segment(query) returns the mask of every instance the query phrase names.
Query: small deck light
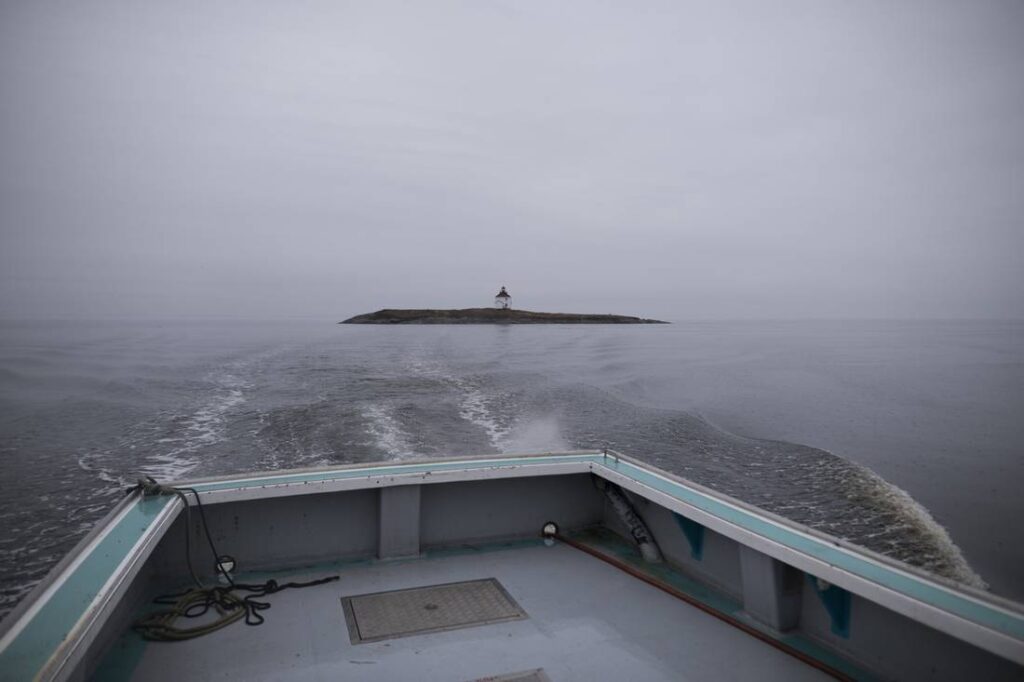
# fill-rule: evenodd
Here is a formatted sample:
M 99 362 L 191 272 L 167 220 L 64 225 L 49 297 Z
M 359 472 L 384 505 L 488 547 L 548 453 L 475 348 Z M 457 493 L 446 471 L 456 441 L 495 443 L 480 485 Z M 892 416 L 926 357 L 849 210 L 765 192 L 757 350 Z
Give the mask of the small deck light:
M 229 555 L 222 555 L 217 558 L 215 568 L 218 578 L 222 583 L 227 584 L 231 583 L 231 575 L 236 566 L 236 562 L 234 558 Z
M 559 529 L 556 523 L 549 521 L 544 524 L 542 528 L 542 535 L 546 546 L 552 546 L 557 535 L 558 535 Z

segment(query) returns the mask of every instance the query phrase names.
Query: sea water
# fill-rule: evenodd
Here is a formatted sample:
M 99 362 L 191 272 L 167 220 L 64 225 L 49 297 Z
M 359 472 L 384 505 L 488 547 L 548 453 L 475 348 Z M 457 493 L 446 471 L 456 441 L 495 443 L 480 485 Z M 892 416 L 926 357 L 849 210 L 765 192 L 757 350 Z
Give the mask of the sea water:
M 248 471 L 418 457 L 610 447 L 810 526 L 957 580 L 1022 600 L 1024 594 L 1024 535 L 1019 522 L 1024 510 L 1024 323 L 1012 321 L 677 322 L 671 325 L 350 326 L 328 320 L 246 321 L 44 321 L 0 323 L 0 607 L 5 614 L 143 474 L 164 480 Z

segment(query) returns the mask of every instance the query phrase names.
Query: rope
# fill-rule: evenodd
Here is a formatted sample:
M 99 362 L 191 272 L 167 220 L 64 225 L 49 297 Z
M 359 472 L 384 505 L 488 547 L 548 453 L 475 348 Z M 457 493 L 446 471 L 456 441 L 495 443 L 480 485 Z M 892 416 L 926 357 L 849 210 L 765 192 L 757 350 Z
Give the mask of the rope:
M 235 583 L 223 565 L 234 559 L 218 552 L 212 538 L 198 492 L 193 488 L 162 485 L 149 476 L 129 489 L 129 493 L 139 491 L 144 495 L 174 495 L 183 503 L 186 516 L 185 541 L 185 556 L 189 572 L 195 587 L 186 591 L 158 596 L 152 602 L 170 607 L 146 615 L 133 624 L 133 628 L 147 639 L 157 641 L 180 641 L 206 635 L 244 618 L 247 625 L 256 626 L 263 624 L 266 620 L 260 612 L 269 609 L 272 604 L 257 599 L 286 589 L 309 587 L 339 580 L 337 575 L 306 582 L 291 582 L 280 584 L 271 579 L 261 584 L 249 584 Z M 197 575 L 192 561 L 190 535 L 191 527 L 191 510 L 186 493 L 193 495 L 206 539 L 215 559 L 217 572 L 226 579 L 229 586 L 206 587 Z M 218 614 L 215 619 L 193 627 L 180 627 L 175 624 L 180 620 L 201 618 L 210 612 L 211 608 Z M 244 597 L 234 592 L 249 592 Z

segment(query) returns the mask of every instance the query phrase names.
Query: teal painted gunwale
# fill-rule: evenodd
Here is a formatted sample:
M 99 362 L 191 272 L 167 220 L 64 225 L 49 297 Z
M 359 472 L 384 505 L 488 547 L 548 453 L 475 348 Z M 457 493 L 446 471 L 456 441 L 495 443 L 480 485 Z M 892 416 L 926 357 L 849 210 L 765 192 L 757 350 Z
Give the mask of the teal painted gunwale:
M 588 463 L 598 462 L 603 455 L 597 454 L 584 454 L 580 455 L 561 455 L 517 457 L 412 464 L 363 467 L 329 471 L 300 472 L 255 478 L 241 478 L 218 481 L 198 482 L 188 486 L 200 492 L 247 489 L 290 484 L 324 482 L 347 479 L 362 478 L 380 478 L 389 476 L 444 471 L 454 471 L 508 467 L 543 464 Z
M 578 463 L 588 464 L 594 472 L 603 468 L 615 472 L 744 529 L 865 579 L 1017 639 L 1024 639 L 1024 617 L 1006 612 L 918 577 L 872 561 L 754 513 L 726 503 L 709 495 L 625 461 L 596 453 L 588 454 L 537 456 L 364 467 L 331 471 L 301 472 L 260 477 L 194 483 L 190 486 L 201 492 L 247 489 L 295 483 L 312 483 L 338 480 L 445 471 L 504 468 L 531 465 Z M 38 673 L 78 622 L 112 574 L 137 543 L 151 531 L 156 517 L 172 500 L 167 497 L 140 499 L 133 503 L 116 525 L 89 553 L 0 655 L 0 670 L 5 678 L 30 679 Z
M 75 570 L 67 574 L 64 581 L 10 644 L 0 654 L 0 680 L 32 680 L 43 668 L 85 613 L 103 587 L 140 539 L 150 532 L 157 517 L 173 499 L 168 497 L 139 499 L 130 505 L 117 523 L 89 552 Z
M 827 541 L 804 534 L 769 519 L 716 499 L 708 495 L 624 461 L 597 456 L 598 464 L 751 532 L 860 577 L 955 615 L 1018 639 L 1024 639 L 1024 617 L 1007 612 L 918 577 L 856 555 L 850 551 L 831 545 Z

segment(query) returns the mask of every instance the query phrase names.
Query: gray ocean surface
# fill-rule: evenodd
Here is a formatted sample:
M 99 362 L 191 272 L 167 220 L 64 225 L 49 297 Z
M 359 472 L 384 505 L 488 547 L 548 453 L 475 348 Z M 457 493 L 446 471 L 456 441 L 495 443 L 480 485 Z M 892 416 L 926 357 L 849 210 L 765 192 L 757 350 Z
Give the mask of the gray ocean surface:
M 940 574 L 1024 600 L 1024 452 L 1024 321 L 681 322 L 650 326 L 347 326 L 325 321 L 176 321 L 46 321 L 0 322 L 0 617 L 8 612 L 143 473 L 165 480 L 257 470 L 416 457 L 611 447 L 787 517 Z

